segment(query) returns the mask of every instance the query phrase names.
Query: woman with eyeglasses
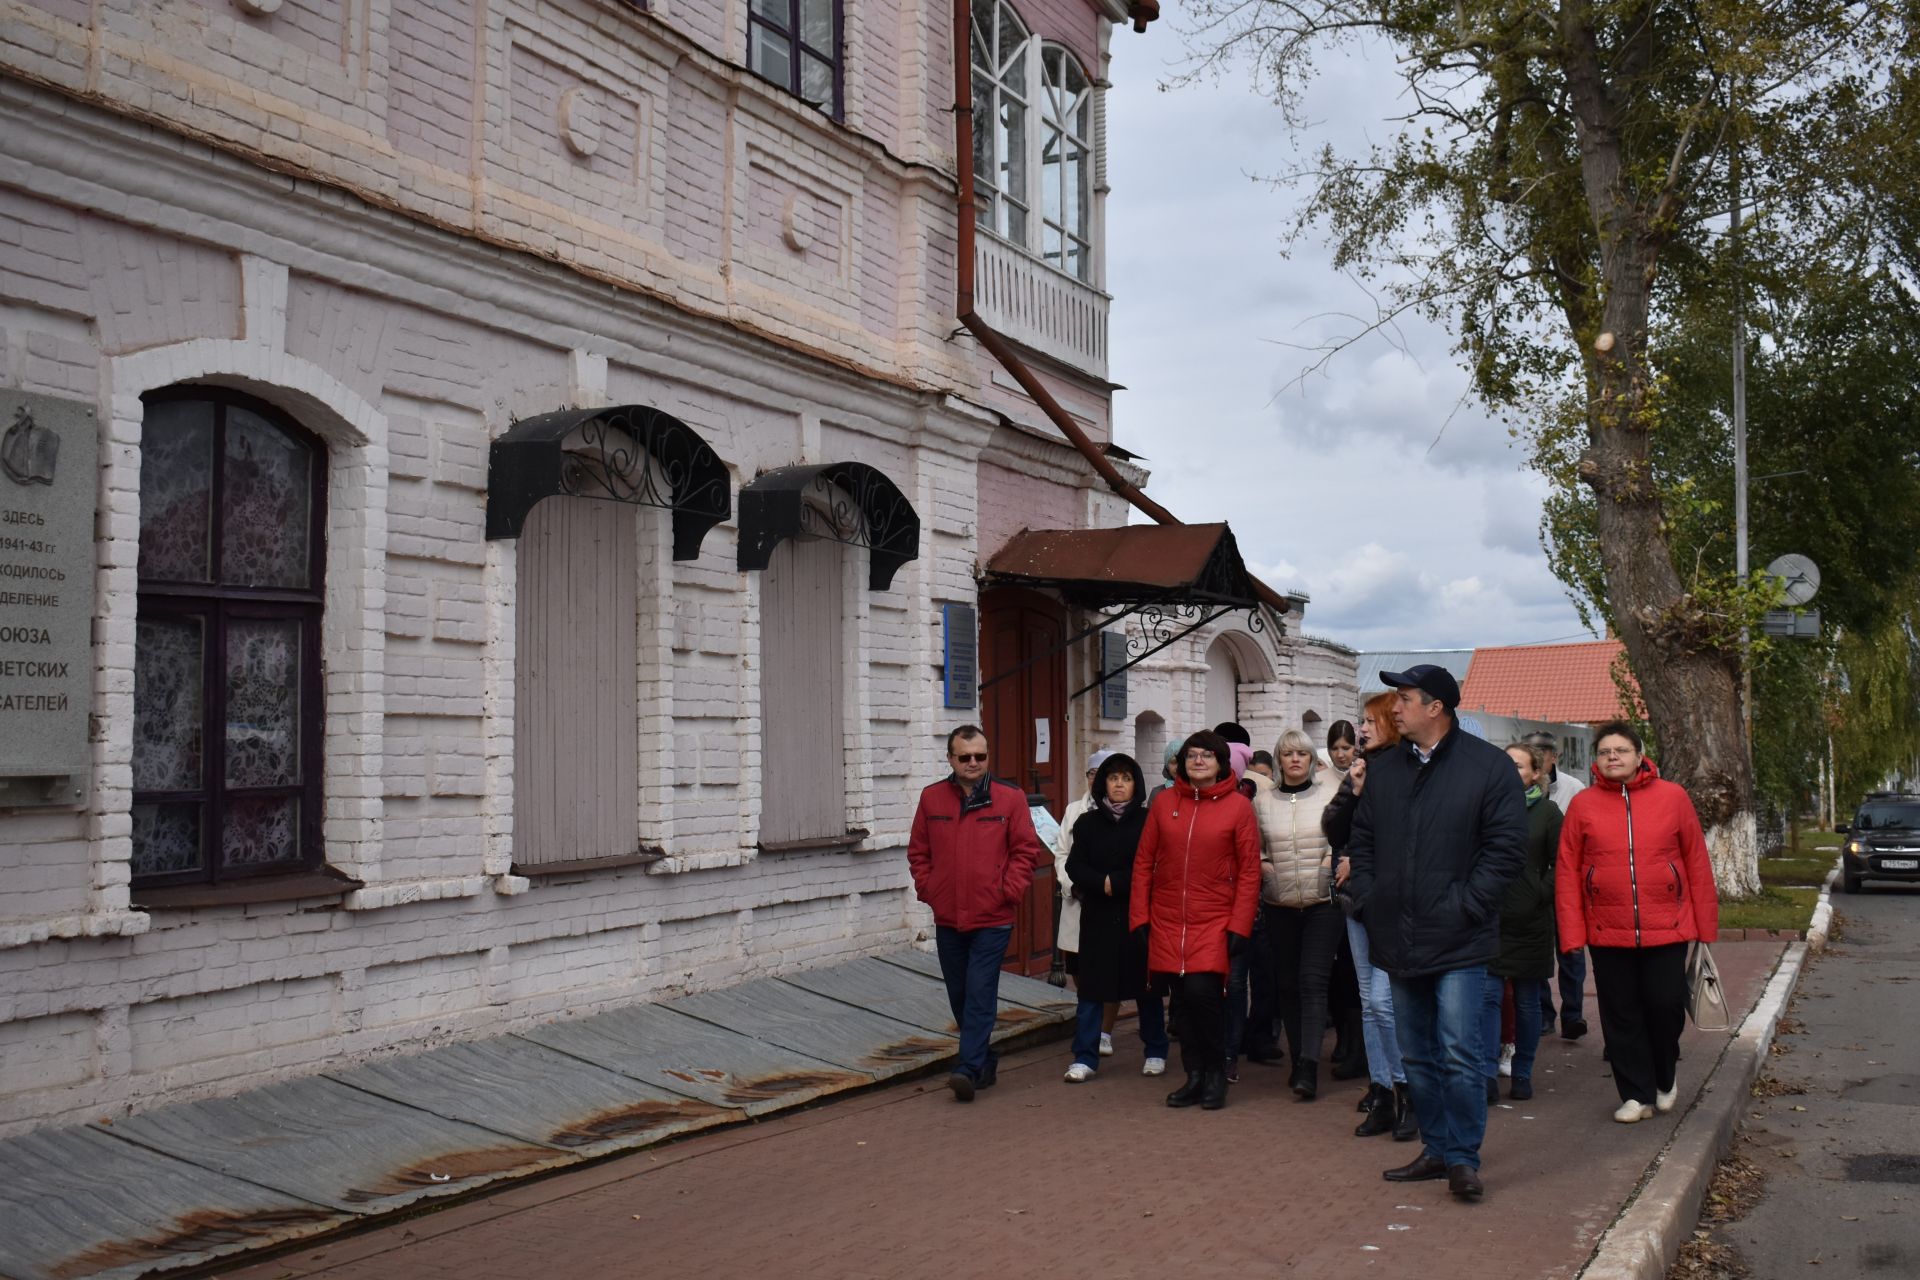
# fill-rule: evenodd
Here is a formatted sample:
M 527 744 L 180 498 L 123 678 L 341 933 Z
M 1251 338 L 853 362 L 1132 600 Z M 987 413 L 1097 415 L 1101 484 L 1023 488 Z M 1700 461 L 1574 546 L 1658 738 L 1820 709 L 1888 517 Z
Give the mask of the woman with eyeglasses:
M 1187 737 L 1176 759 L 1176 781 L 1153 800 L 1139 845 L 1131 888 L 1129 927 L 1147 941 L 1149 966 L 1156 986 L 1171 987 L 1173 1019 L 1179 1028 L 1185 1083 L 1166 1097 L 1168 1106 L 1216 1110 L 1226 1105 L 1226 984 L 1232 958 L 1248 945 L 1259 897 L 1260 840 L 1252 806 L 1237 788 L 1227 742 L 1214 733 L 1203 732 Z
M 1370 963 L 1369 938 L 1362 918 L 1364 903 L 1342 894 L 1339 900 L 1346 915 L 1346 928 L 1360 991 L 1366 1059 L 1371 1085 L 1358 1107 L 1365 1115 L 1353 1133 L 1359 1138 L 1391 1133 L 1396 1141 L 1412 1141 L 1420 1134 L 1409 1094 L 1403 1058 L 1399 1049 L 1389 974 Z M 1401 738 L 1392 710 L 1395 694 L 1390 690 L 1370 697 L 1364 706 L 1360 730 L 1360 754 L 1353 759 L 1336 795 L 1328 802 L 1321 820 L 1336 858 L 1335 886 L 1344 886 L 1351 869 L 1344 852 L 1350 840 L 1354 812 L 1365 785 L 1368 762 L 1399 745 Z
M 1620 1104 L 1613 1119 L 1632 1124 L 1676 1105 L 1679 1040 L 1686 1021 L 1685 962 L 1688 944 L 1717 939 L 1718 898 L 1700 822 L 1685 789 L 1661 778 L 1653 762 L 1644 757 L 1641 736 L 1627 723 L 1615 720 L 1596 730 L 1592 785 L 1570 799 L 1562 827 L 1554 886 L 1561 949 L 1589 948 L 1601 1021 Z

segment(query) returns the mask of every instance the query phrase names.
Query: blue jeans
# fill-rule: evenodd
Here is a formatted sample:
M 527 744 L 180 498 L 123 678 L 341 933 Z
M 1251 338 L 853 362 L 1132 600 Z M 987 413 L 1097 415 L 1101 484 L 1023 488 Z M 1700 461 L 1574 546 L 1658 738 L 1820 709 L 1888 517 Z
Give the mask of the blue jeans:
M 1558 962 L 1558 984 L 1561 1001 L 1561 1025 L 1563 1029 L 1570 1021 L 1583 1021 L 1583 991 L 1587 976 L 1587 953 L 1583 948 L 1561 953 Z M 1545 983 L 1541 989 L 1545 1000 Z
M 1075 1062 L 1096 1070 L 1099 1066 L 1099 1046 L 1104 1018 L 1105 1005 L 1101 1002 L 1088 1000 L 1083 997 L 1078 1000 L 1072 1046 L 1073 1058 Z
M 1487 976 L 1484 965 L 1410 978 L 1393 977 L 1392 986 L 1396 1024 L 1408 1081 L 1426 1153 L 1450 1166 L 1465 1165 L 1478 1170 L 1486 1122 L 1486 1069 L 1484 1043 Z
M 1389 974 L 1370 965 L 1369 940 L 1365 924 L 1351 917 L 1345 922 L 1362 1001 L 1363 1036 L 1371 1083 L 1384 1088 L 1407 1082 L 1395 1025 L 1393 997 Z
M 1530 1081 L 1537 1054 L 1537 1048 L 1545 1023 L 1540 1014 L 1550 983 L 1545 979 L 1517 978 L 1511 980 L 1514 993 L 1515 1021 L 1515 1052 L 1511 1069 L 1512 1079 Z
M 959 1047 L 955 1070 L 968 1073 L 976 1082 L 991 1078 L 998 1059 L 989 1047 L 998 1012 L 997 989 L 1003 958 L 1012 933 L 1011 925 L 963 931 L 946 926 L 936 926 L 936 948 L 953 1016 L 959 1031 Z
M 1157 994 L 1150 992 L 1136 1001 L 1138 1029 L 1146 1057 L 1168 1059 L 1170 1052 L 1170 1040 L 1167 1028 L 1166 1008 L 1162 998 Z

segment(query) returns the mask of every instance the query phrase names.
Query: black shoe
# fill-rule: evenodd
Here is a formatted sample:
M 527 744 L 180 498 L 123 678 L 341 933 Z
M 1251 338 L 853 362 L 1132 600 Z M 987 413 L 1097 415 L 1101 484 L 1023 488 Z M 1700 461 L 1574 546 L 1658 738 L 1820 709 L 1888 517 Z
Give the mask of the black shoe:
M 1317 1098 L 1318 1064 L 1315 1060 L 1297 1059 L 1289 1081 L 1290 1088 L 1298 1101 L 1307 1102 L 1313 1101 Z
M 964 1103 L 971 1102 L 974 1098 L 976 1090 L 976 1082 L 970 1074 L 962 1069 L 950 1073 L 946 1085 L 951 1090 L 956 1101 Z
M 1224 1069 L 1216 1068 L 1205 1073 L 1203 1080 L 1203 1090 L 1200 1104 L 1203 1110 L 1220 1110 L 1226 1105 L 1228 1086 L 1227 1074 Z
M 1509 1098 L 1514 1101 L 1530 1101 L 1534 1095 L 1530 1079 L 1526 1078 L 1516 1077 L 1512 1079 L 1509 1091 Z
M 1203 1074 L 1196 1072 L 1188 1072 L 1184 1085 L 1167 1095 L 1166 1106 L 1177 1108 L 1189 1107 L 1198 1104 L 1201 1100 L 1204 1088 Z
M 1276 1044 L 1254 1044 L 1244 1047 L 1244 1057 L 1250 1062 L 1265 1065 L 1278 1064 L 1284 1057 L 1284 1051 Z
M 1375 1086 L 1369 1094 L 1374 1100 L 1374 1104 L 1353 1132 L 1355 1137 L 1369 1137 L 1394 1131 L 1399 1117 L 1395 1106 L 1395 1097 L 1392 1091 Z
M 1435 1180 L 1448 1176 L 1448 1168 L 1441 1159 L 1423 1152 L 1407 1165 L 1383 1171 L 1383 1179 L 1392 1182 L 1411 1182 Z
M 1446 1169 L 1451 1193 L 1464 1200 L 1479 1201 L 1485 1190 L 1476 1168 L 1459 1163 Z
M 1574 1019 L 1563 1023 L 1561 1033 L 1562 1038 L 1569 1041 L 1576 1041 L 1588 1033 L 1588 1023 L 1583 1019 Z
M 1391 1090 L 1377 1084 L 1370 1084 L 1367 1090 L 1358 1101 L 1356 1110 L 1362 1113 L 1371 1113 L 1382 1101 L 1391 1102 Z
M 1418 1120 L 1411 1102 L 1409 1088 L 1404 1084 L 1396 1084 L 1394 1088 L 1394 1102 L 1397 1117 L 1393 1132 L 1393 1136 L 1396 1141 L 1412 1141 L 1419 1137 Z
M 1497 1077 L 1489 1077 L 1486 1082 L 1486 1100 L 1490 1105 L 1498 1103 L 1500 1095 Z
M 1229 1083 L 1238 1083 L 1240 1079 L 1238 1064 L 1236 1059 L 1229 1058 L 1226 1067 L 1226 1078 Z
M 976 1088 L 982 1090 L 993 1087 L 997 1082 L 997 1057 L 989 1059 L 984 1070 L 976 1083 Z

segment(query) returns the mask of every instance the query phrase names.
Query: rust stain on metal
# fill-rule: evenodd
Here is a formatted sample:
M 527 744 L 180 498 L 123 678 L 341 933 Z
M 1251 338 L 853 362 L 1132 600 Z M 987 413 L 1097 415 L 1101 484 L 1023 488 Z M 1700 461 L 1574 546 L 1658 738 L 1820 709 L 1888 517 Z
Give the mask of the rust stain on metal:
M 728 1088 L 724 1096 L 727 1101 L 740 1104 L 774 1100 L 791 1093 L 812 1089 L 835 1087 L 853 1087 L 867 1082 L 866 1077 L 843 1071 L 795 1071 L 739 1082 Z
M 678 1121 L 705 1118 L 729 1113 L 730 1109 L 691 1099 L 678 1101 L 650 1100 L 601 1112 L 553 1133 L 548 1140 L 558 1146 L 577 1147 L 645 1131 Z
M 360 1204 L 431 1187 L 453 1185 L 475 1178 L 512 1171 L 554 1158 L 556 1153 L 535 1147 L 515 1146 L 489 1148 L 446 1154 L 384 1176 L 372 1186 L 351 1189 L 342 1197 L 347 1203 Z
M 1039 1016 L 1035 1011 L 1017 1007 L 1002 1008 L 996 1019 L 997 1025 L 1004 1026 L 1017 1025 L 1034 1020 Z
M 930 1056 L 947 1052 L 954 1046 L 952 1041 L 915 1036 L 881 1048 L 863 1058 L 863 1065 L 884 1066 L 917 1061 Z
M 340 1216 L 337 1211 L 317 1207 L 240 1213 L 205 1209 L 182 1217 L 162 1232 L 133 1240 L 105 1242 L 61 1262 L 46 1274 L 54 1280 L 69 1280 L 136 1263 L 199 1253 L 234 1244 L 261 1245 L 295 1232 L 297 1228 L 324 1223 Z
M 688 1083 L 700 1083 L 694 1075 L 675 1069 L 666 1069 L 666 1074 Z

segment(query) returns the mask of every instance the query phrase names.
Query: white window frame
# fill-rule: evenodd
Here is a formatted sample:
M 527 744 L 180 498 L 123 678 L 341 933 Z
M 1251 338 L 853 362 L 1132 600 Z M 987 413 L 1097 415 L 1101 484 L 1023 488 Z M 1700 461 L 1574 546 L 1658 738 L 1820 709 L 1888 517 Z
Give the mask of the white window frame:
M 1068 47 L 1039 38 L 1006 0 L 973 0 L 970 40 L 973 81 L 976 220 L 980 227 L 1076 280 L 1098 288 L 1096 189 L 1101 115 L 1095 100 L 1100 84 Z M 1079 148 L 1080 156 L 1072 168 L 1078 198 L 1069 202 L 1069 166 L 1047 160 L 1050 151 L 1058 155 L 1058 142 Z M 1069 67 L 1082 83 L 1069 97 L 1064 91 Z M 1066 248 L 1070 244 L 1078 250 L 1078 266 L 1068 266 Z M 1010 53 L 1002 53 L 1012 32 L 1019 41 Z M 1017 147 L 1009 124 L 1018 121 Z M 1067 218 L 1070 203 L 1076 215 L 1073 224 Z

